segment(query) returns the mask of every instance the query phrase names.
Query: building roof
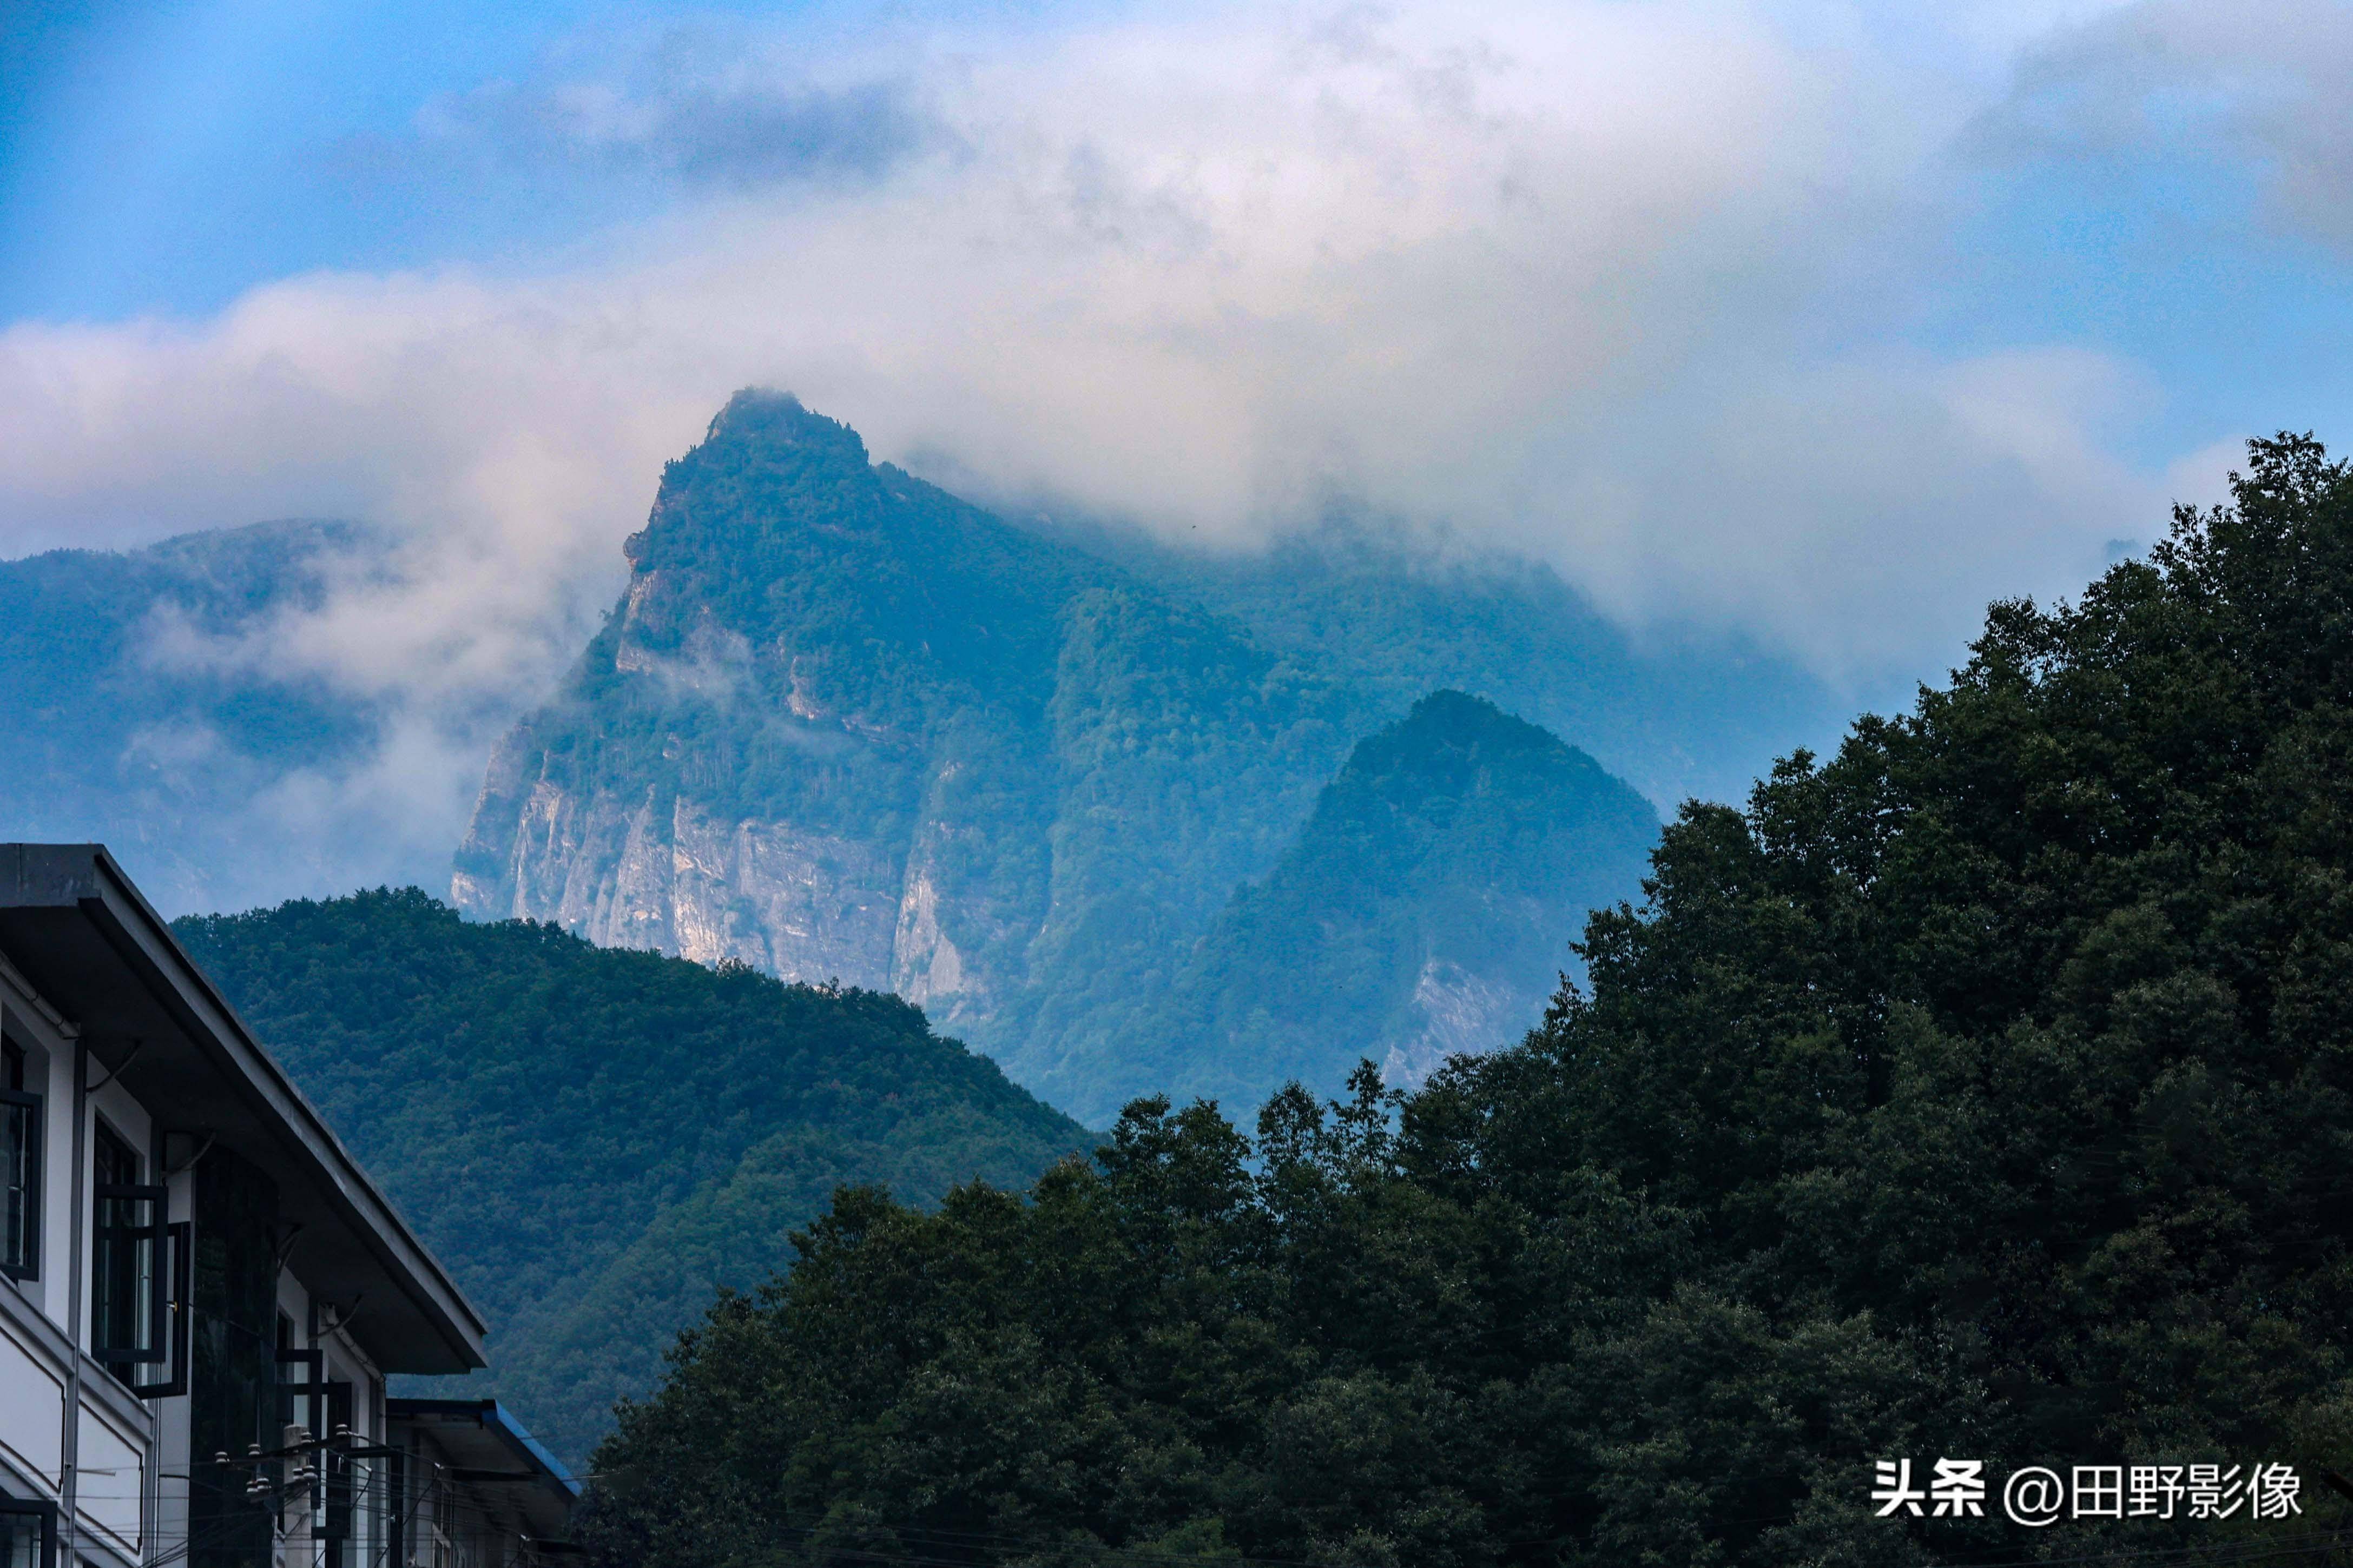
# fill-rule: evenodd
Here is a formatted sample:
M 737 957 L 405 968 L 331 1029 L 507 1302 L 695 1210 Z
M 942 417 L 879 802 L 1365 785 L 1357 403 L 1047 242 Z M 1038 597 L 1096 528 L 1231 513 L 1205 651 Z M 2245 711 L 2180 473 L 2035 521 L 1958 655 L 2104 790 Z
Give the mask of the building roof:
M 458 1288 L 276 1061 L 254 1037 L 101 845 L 0 844 L 0 951 L 43 996 L 79 1027 L 90 1054 L 170 1130 L 215 1138 L 277 1180 L 282 1218 L 301 1225 L 291 1267 L 312 1294 L 332 1301 L 357 1300 L 345 1331 L 385 1372 L 459 1373 L 483 1365 L 484 1322 Z
M 565 1467 L 493 1399 L 459 1400 L 395 1397 L 385 1401 L 390 1422 L 430 1430 L 436 1442 L 457 1462 L 456 1480 L 479 1488 L 498 1487 L 501 1499 L 514 1508 L 531 1536 L 541 1543 L 561 1542 L 568 1537 L 570 1512 L 583 1488 Z

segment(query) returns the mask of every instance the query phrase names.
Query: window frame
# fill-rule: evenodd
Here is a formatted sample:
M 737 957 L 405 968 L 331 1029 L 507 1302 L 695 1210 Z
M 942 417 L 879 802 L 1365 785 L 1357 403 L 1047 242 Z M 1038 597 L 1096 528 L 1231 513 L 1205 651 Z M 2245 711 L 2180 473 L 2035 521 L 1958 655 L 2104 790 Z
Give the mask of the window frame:
M 137 1181 L 94 1181 L 91 1212 L 90 1354 L 139 1397 L 162 1398 L 186 1393 L 192 1325 L 193 1223 L 171 1223 L 166 1186 Z M 111 1166 L 118 1174 L 140 1175 L 145 1167 L 134 1146 L 100 1118 L 92 1162 L 94 1178 Z M 109 1343 L 120 1317 L 114 1298 L 118 1268 L 144 1297 L 130 1303 L 138 1343 Z M 132 1223 L 109 1223 L 111 1204 L 144 1205 L 144 1217 Z M 142 1369 L 162 1367 L 162 1375 L 142 1379 Z
M 0 1515 L 31 1516 L 38 1520 L 37 1568 L 55 1568 L 58 1547 L 58 1505 L 54 1502 L 42 1500 L 18 1499 L 0 1489 Z
M 159 1269 L 159 1293 L 165 1320 L 163 1331 L 166 1353 L 162 1359 L 166 1371 L 161 1378 L 129 1384 L 132 1394 L 152 1400 L 188 1394 L 192 1342 L 194 1231 L 193 1221 L 167 1222 L 163 1227 L 168 1256 L 168 1287 L 163 1283 L 163 1271 Z
M 92 1219 L 90 1354 L 111 1369 L 157 1364 L 170 1360 L 170 1226 L 166 1219 L 167 1192 L 163 1186 L 109 1183 L 95 1185 Z M 109 1224 L 105 1218 L 109 1204 L 147 1205 L 149 1215 L 143 1222 Z M 127 1262 L 126 1279 L 133 1293 L 127 1316 L 118 1310 L 117 1291 L 125 1285 L 115 1278 L 114 1268 Z M 108 1342 L 119 1318 L 128 1326 L 136 1318 L 137 1342 L 127 1345 Z
M 122 1228 L 93 1225 L 90 1354 L 141 1398 L 168 1397 L 186 1393 L 192 1333 L 193 1223 L 167 1221 L 168 1191 L 161 1185 L 106 1184 L 94 1189 L 97 1202 L 142 1202 L 152 1205 L 150 1222 Z M 143 1305 L 142 1344 L 126 1347 L 106 1344 L 101 1334 L 107 1320 L 100 1290 L 100 1260 L 106 1257 L 110 1228 L 127 1230 L 133 1257 L 143 1247 L 147 1296 Z M 162 1375 L 142 1380 L 140 1368 L 162 1367 Z
M 19 1089 L 0 1088 L 0 1117 L 20 1123 L 26 1134 L 13 1152 L 24 1176 L 21 1184 L 12 1184 L 16 1171 L 0 1171 L 0 1227 L 8 1222 L 5 1208 L 14 1194 L 22 1194 L 22 1258 L 11 1258 L 0 1251 L 0 1277 L 21 1280 L 37 1280 L 41 1275 L 45 1100 L 41 1095 Z M 0 1231 L 0 1246 L 5 1246 L 5 1231 Z

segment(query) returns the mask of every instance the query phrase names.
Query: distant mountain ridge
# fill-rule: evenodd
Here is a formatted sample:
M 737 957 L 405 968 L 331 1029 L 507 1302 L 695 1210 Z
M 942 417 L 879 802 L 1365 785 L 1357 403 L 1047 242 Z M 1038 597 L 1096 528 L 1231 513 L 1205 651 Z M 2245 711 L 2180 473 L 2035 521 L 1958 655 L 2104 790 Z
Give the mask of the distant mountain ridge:
M 372 854 L 343 855 L 332 823 L 290 841 L 288 819 L 307 810 L 370 748 L 384 713 L 320 682 L 249 660 L 219 658 L 290 610 L 317 607 L 339 575 L 364 570 L 382 545 L 368 530 L 340 522 L 281 521 L 177 538 L 126 552 L 61 550 L 0 563 L 0 713 L 7 717 L 7 744 L 0 747 L 0 825 L 21 840 L 108 842 L 164 909 L 208 909 L 285 897 L 290 881 L 307 889 L 347 887 L 382 865 Z
M 0 816 L 19 837 L 111 843 L 166 912 L 250 907 L 364 886 L 441 880 L 466 814 L 439 797 L 418 809 L 407 747 L 427 732 L 440 750 L 481 749 L 545 689 L 479 690 L 462 714 L 418 710 L 409 700 L 329 685 L 289 640 L 301 627 L 329 627 L 346 595 L 417 569 L 394 536 L 361 524 L 290 521 L 194 533 L 129 551 L 63 550 L 0 563 L 0 711 L 16 720 L 16 744 L 0 754 Z M 1475 552 L 1447 553 L 1364 524 L 1334 520 L 1259 552 L 1217 555 L 1027 508 L 1016 527 L 996 522 L 1010 549 L 1062 561 L 1087 583 L 1218 623 L 1258 656 L 1350 696 L 1351 732 L 1335 742 L 1296 804 L 1303 804 L 1354 740 L 1440 686 L 1472 690 L 1581 746 L 1664 808 L 1687 793 L 1738 799 L 1758 759 L 1836 736 L 1852 700 L 1756 651 L 1723 642 L 1634 641 L 1546 567 Z M 725 669 L 724 658 L 672 672 L 706 681 Z M 1252 863 L 1262 872 L 1282 847 L 1280 831 Z M 1216 888 L 1198 908 L 1212 913 L 1229 889 Z
M 1662 626 L 1637 637 L 1608 618 L 1548 564 L 1498 553 L 1455 552 L 1340 513 L 1255 551 L 1214 552 L 1185 547 L 1141 531 L 1039 513 L 1031 526 L 1115 565 L 1159 595 L 1229 620 L 1260 646 L 1371 695 L 1397 712 L 1435 688 L 1462 688 L 1574 742 L 1666 811 L 1688 798 L 1744 800 L 1761 760 L 1798 743 L 1831 744 L 1856 700 L 1790 662 L 1735 637 Z M 1890 701 L 1908 700 L 1909 688 L 1884 693 Z
M 1105 1122 L 1129 1096 L 1160 1089 L 1171 987 L 1240 889 L 1272 872 L 1355 743 L 1397 712 L 1384 697 L 1262 647 L 1238 623 L 1148 588 L 1122 568 L 1006 522 L 868 456 L 855 433 L 777 394 L 741 393 L 698 447 L 669 466 L 646 529 L 629 541 L 629 586 L 559 691 L 500 744 L 452 879 L 452 900 L 472 917 L 547 919 L 597 941 L 897 992 L 1001 1060 L 1015 1079 L 1087 1120 Z M 1631 893 L 1656 816 L 1587 759 L 1548 786 L 1611 795 L 1610 839 L 1578 893 L 1603 901 Z M 1531 1022 L 1584 910 L 1535 901 L 1546 953 L 1494 993 L 1516 1001 L 1494 1013 L 1500 1045 Z M 1347 1038 L 1298 1066 L 1311 1084 L 1333 1088 L 1369 1039 Z M 1225 1079 L 1245 1094 L 1276 1087 L 1255 1073 Z M 1454 897 L 1465 884 L 1434 875 L 1422 891 Z M 1499 795 L 1481 808 L 1528 810 Z

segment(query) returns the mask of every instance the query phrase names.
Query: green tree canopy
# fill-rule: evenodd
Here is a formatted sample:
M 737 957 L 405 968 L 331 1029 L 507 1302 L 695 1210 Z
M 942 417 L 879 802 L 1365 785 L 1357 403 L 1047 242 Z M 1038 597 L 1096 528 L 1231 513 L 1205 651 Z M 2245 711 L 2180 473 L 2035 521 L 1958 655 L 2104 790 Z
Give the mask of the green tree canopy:
M 1007 1081 L 995 1064 L 931 1033 L 920 1010 L 888 994 L 786 984 L 749 970 L 602 948 L 534 921 L 471 922 L 414 888 L 176 921 L 174 932 L 279 1057 L 491 1321 L 491 1373 L 429 1384 L 434 1392 L 496 1395 L 575 1462 L 605 1434 L 615 1398 L 652 1384 L 669 1336 L 697 1319 L 719 1285 L 755 1282 L 789 1257 L 784 1235 L 818 1212 L 840 1180 L 885 1181 L 916 1202 L 977 1176 L 1022 1184 L 1089 1140 L 1084 1130 Z
M 924 1215 L 873 1191 L 843 1191 L 771 1287 L 722 1301 L 600 1452 L 591 1534 L 609 1561 L 670 1564 L 1284 1561 L 1324 1564 L 1993 1563 L 2310 1529 L 2337 1506 L 2308 1483 L 2302 1521 L 2076 1524 L 2031 1536 L 2000 1521 L 1876 1519 L 1867 1497 L 1875 1458 L 1953 1456 L 2011 1465 L 2284 1460 L 2316 1471 L 2353 1458 L 2353 1389 L 2346 1370 L 2353 1220 L 2353 476 L 2306 437 L 2255 443 L 2230 508 L 2179 511 L 2169 540 L 2061 606 L 1997 605 L 1968 664 L 1905 716 L 1859 721 L 1834 757 L 1785 759 L 1740 810 L 1687 805 L 1654 855 L 1645 905 L 1596 915 L 1584 940 L 1591 995 L 1567 989 L 1522 1045 L 1454 1064 L 1412 1098 L 1386 1095 L 1369 1068 L 1331 1106 L 1287 1090 L 1244 1139 L 1209 1105 L 1139 1101 L 1092 1160 L 1059 1165 L 1025 1197 L 972 1185 Z

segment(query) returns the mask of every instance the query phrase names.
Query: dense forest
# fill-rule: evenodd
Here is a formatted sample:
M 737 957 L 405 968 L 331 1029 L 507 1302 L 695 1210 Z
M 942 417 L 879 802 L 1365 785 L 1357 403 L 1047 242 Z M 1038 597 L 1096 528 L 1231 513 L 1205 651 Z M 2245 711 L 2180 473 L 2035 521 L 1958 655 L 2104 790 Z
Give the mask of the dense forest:
M 606 1431 L 615 1399 L 652 1386 L 667 1339 L 700 1314 L 720 1284 L 753 1284 L 789 1258 L 786 1235 L 820 1211 L 838 1181 L 881 1182 L 919 1202 L 976 1177 L 1017 1188 L 1089 1139 L 1078 1126 L 1007 1081 L 994 1064 L 932 1034 L 919 1011 L 890 994 L 786 984 L 740 966 L 719 970 L 652 954 L 599 949 L 555 929 L 520 921 L 474 924 L 412 889 L 175 922 L 174 931 L 491 1320 L 491 1373 L 449 1384 L 468 1398 L 493 1393 L 575 1461 Z
M 1134 1060 L 1130 1073 L 1172 1095 L 1255 1108 L 1289 1080 L 1336 1089 L 1353 1060 L 1368 1054 L 1393 1082 L 1418 1084 L 1450 1054 L 1492 1048 L 1539 1016 L 1564 964 L 1574 963 L 1569 935 L 1587 912 L 1636 885 L 1660 827 L 1649 802 L 1551 733 L 1461 691 L 1439 691 L 1416 703 L 1407 717 L 1359 742 L 1268 877 L 1238 891 L 1162 994 L 1143 999 L 1142 1018 L 1119 1043 Z
M 1902 716 L 1860 720 L 1832 756 L 1789 755 L 1739 808 L 1692 804 L 1664 833 L 1640 906 L 1598 913 L 1583 931 L 1588 989 L 1566 988 L 1525 1043 L 1452 1065 L 1412 1096 L 1388 1094 L 1368 1068 L 1339 1101 L 1278 1095 L 1245 1136 L 1213 1105 L 1137 1101 L 1091 1160 L 1064 1161 L 1025 1193 L 966 1184 L 932 1211 L 860 1187 L 796 1237 L 789 1273 L 716 1306 L 599 1451 L 588 1531 L 602 1562 L 659 1568 L 798 1563 L 1868 1564 L 2078 1561 L 2123 1550 L 2314 1551 L 2313 1531 L 2344 1517 L 2319 1472 L 2353 1458 L 2353 474 L 2306 437 L 2255 443 L 2232 507 L 2178 515 L 2170 538 L 2060 606 L 1995 605 L 1966 666 Z M 1941 1456 L 2018 1465 L 2294 1463 L 2306 1479 L 2298 1518 L 2074 1521 L 2036 1533 L 1994 1519 L 1876 1516 L 1874 1460 Z

